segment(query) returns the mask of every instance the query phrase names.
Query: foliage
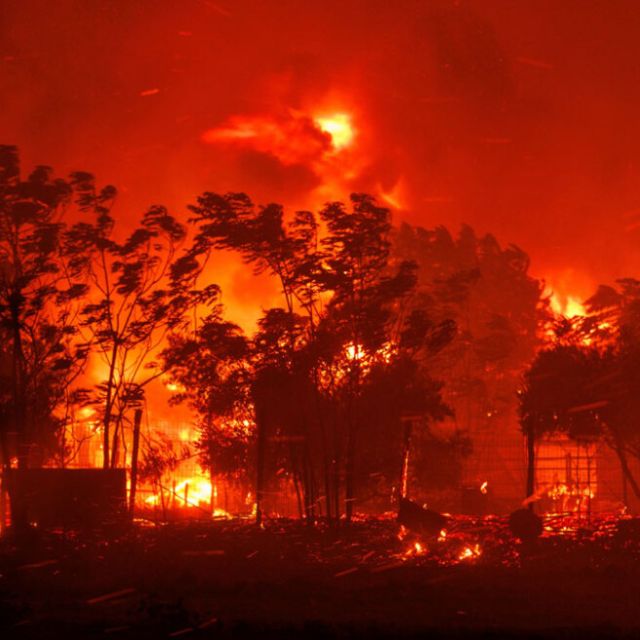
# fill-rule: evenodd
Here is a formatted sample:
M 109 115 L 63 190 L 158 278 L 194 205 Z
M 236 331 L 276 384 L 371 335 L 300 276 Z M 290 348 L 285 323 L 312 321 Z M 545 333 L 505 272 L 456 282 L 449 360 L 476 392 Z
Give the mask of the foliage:
M 525 384 L 520 395 L 520 411 L 522 430 L 537 439 L 551 433 L 560 432 L 575 440 L 601 439 L 617 454 L 623 473 L 639 498 L 640 488 L 628 464 L 628 455 L 640 458 L 640 433 L 636 426 L 640 417 L 640 307 L 640 288 L 637 282 L 627 279 L 619 282 L 617 287 L 601 286 L 595 295 L 587 301 L 588 316 L 558 325 L 555 345 L 540 352 L 525 375 Z
M 10 456 L 17 456 L 20 465 L 40 464 L 56 451 L 59 436 L 65 425 L 70 386 L 82 370 L 86 360 L 88 347 L 80 335 L 77 324 L 77 307 L 86 290 L 85 286 L 73 278 L 60 250 L 61 237 L 64 232 L 63 213 L 69 202 L 71 189 L 68 183 L 60 179 L 53 179 L 49 167 L 38 167 L 25 179 L 21 178 L 17 148 L 4 146 L 0 150 L 0 335 L 2 339 L 0 374 L 3 392 L 0 398 L 2 422 L 0 426 L 2 455 L 6 465 Z M 13 442 L 8 438 L 10 431 L 16 435 Z
M 411 359 L 418 349 L 430 342 L 434 352 L 448 341 L 451 325 L 433 322 L 426 313 L 414 312 L 404 318 L 398 310 L 415 285 L 415 266 L 407 261 L 392 266 L 389 260 L 391 223 L 388 210 L 363 193 L 352 196 L 350 209 L 340 203 L 328 203 L 318 214 L 297 211 L 287 223 L 282 206 L 273 204 L 257 208 L 246 195 L 204 193 L 191 208 L 197 230 L 190 259 L 204 261 L 213 249 L 235 250 L 259 273 L 267 272 L 279 281 L 285 306 L 266 310 L 249 349 L 250 393 L 257 425 L 258 473 L 263 483 L 265 471 L 284 468 L 302 489 L 305 513 L 311 518 L 321 496 L 327 515 L 339 517 L 341 496 L 345 501 L 348 518 L 353 508 L 359 438 L 368 436 L 372 426 L 365 424 L 365 389 L 381 370 Z M 436 420 L 442 412 L 438 386 L 433 384 L 424 394 L 422 411 Z M 400 394 L 393 405 L 396 415 L 406 410 L 406 398 Z M 216 374 L 205 383 L 215 390 Z M 409 377 L 418 375 L 417 369 L 408 368 Z
M 418 264 L 416 291 L 409 308 L 424 313 L 435 322 L 452 321 L 448 328 L 448 343 L 436 352 L 426 349 L 416 355 L 425 368 L 444 381 L 443 396 L 454 412 L 456 425 L 473 439 L 487 430 L 499 430 L 507 436 L 511 432 L 517 409 L 516 393 L 521 383 L 521 376 L 543 343 L 543 329 L 550 321 L 548 304 L 543 295 L 543 283 L 529 275 L 529 257 L 516 245 L 501 246 L 492 235 L 478 236 L 469 226 L 463 226 L 455 238 L 444 226 L 427 229 L 403 224 L 395 232 L 393 252 L 398 259 L 412 259 Z M 490 477 L 494 462 L 487 458 L 478 462 L 486 477 Z
M 155 358 L 169 331 L 175 331 L 188 325 L 188 310 L 199 304 L 211 304 L 219 290 L 214 284 L 200 292 L 193 287 L 199 264 L 182 256 L 175 258 L 178 247 L 185 237 L 185 227 L 161 206 L 152 206 L 142 217 L 137 227 L 122 241 L 118 240 L 115 231 L 116 220 L 111 214 L 116 195 L 114 187 L 97 188 L 92 175 L 76 172 L 72 177 L 73 195 L 78 208 L 85 218 L 66 231 L 64 239 L 64 252 L 69 258 L 70 269 L 84 278 L 88 291 L 88 301 L 80 310 L 80 325 L 88 332 L 103 365 L 102 380 L 95 386 L 95 402 L 102 412 L 104 467 L 117 466 L 121 449 L 117 443 L 122 440 L 128 412 L 144 400 L 144 387 L 163 373 Z
M 172 403 L 186 402 L 197 413 L 200 436 L 197 443 L 203 467 L 218 475 L 236 475 L 245 473 L 249 467 L 249 450 L 252 438 L 252 418 L 249 395 L 248 344 L 239 327 L 222 319 L 218 307 L 203 319 L 198 328 L 191 334 L 173 334 L 169 336 L 167 348 L 162 353 L 164 368 L 168 373 L 169 380 L 180 389 L 172 397 Z

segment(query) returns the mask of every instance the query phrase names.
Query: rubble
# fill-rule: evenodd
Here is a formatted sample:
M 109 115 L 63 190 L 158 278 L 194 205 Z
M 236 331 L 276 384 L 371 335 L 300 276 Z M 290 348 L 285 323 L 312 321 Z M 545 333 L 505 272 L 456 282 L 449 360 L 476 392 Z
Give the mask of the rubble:
M 400 534 L 396 513 L 379 516 L 359 516 L 356 522 L 331 526 L 322 520 L 313 528 L 298 520 L 267 519 L 260 528 L 245 520 L 199 520 L 133 527 L 112 538 L 62 530 L 41 533 L 40 548 L 23 550 L 0 538 L 0 596 L 6 604 L 0 631 L 28 623 L 31 635 L 74 621 L 80 636 L 161 637 L 188 629 L 225 628 L 242 619 L 262 624 L 314 618 L 338 623 L 353 619 L 442 624 L 461 617 L 455 612 L 466 611 L 465 621 L 498 620 L 525 626 L 532 621 L 531 606 L 571 612 L 567 625 L 614 615 L 621 625 L 636 622 L 623 616 L 634 609 L 630 603 L 612 611 L 596 604 L 605 589 L 624 603 L 635 591 L 624 584 L 640 579 L 640 543 L 638 519 L 618 514 L 597 515 L 589 519 L 559 515 L 544 516 L 542 532 L 533 551 L 513 536 L 508 517 L 452 515 L 446 519 L 446 529 L 434 534 L 434 526 L 426 529 L 427 535 L 406 527 Z M 535 587 L 536 601 L 515 605 L 510 594 L 519 593 L 524 583 Z M 577 607 L 578 598 L 588 598 L 589 607 Z M 550 606 L 552 599 L 563 598 L 568 604 Z

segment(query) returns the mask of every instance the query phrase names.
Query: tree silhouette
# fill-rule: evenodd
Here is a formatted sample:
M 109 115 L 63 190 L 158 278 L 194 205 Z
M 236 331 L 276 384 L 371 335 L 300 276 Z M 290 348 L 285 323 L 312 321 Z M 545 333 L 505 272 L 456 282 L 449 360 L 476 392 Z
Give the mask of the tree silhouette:
M 415 285 L 415 264 L 403 260 L 395 268 L 390 265 L 390 241 L 391 223 L 389 210 L 378 205 L 372 197 L 362 194 L 354 194 L 351 199 L 352 206 L 350 210 L 340 203 L 330 203 L 319 213 L 327 228 L 327 234 L 321 242 L 324 251 L 323 270 L 320 276 L 322 290 L 331 294 L 323 324 L 324 335 L 340 336 L 343 347 L 334 357 L 334 362 L 342 371 L 339 377 L 345 429 L 345 508 L 347 520 L 351 519 L 354 507 L 358 438 L 363 425 L 361 405 L 364 385 L 370 365 L 384 350 L 393 351 L 391 342 L 394 325 L 394 306 L 410 293 Z
M 398 309 L 415 284 L 414 268 L 408 261 L 392 265 L 389 259 L 390 212 L 365 195 L 352 195 L 350 210 L 340 203 L 330 203 L 321 210 L 318 219 L 312 212 L 296 212 L 287 223 L 282 206 L 273 204 L 257 208 L 246 195 L 204 193 L 191 208 L 197 230 L 191 253 L 192 259 L 204 261 L 213 249 L 234 250 L 259 273 L 268 273 L 279 280 L 284 307 L 267 310 L 251 343 L 252 396 L 257 430 L 257 485 L 258 515 L 260 519 L 268 456 L 291 474 L 296 488 L 301 487 L 303 511 L 312 522 L 321 501 L 328 517 L 339 518 L 343 498 L 348 519 L 353 514 L 358 433 L 362 427 L 363 390 L 373 365 L 386 366 L 397 354 L 401 333 L 408 341 L 413 330 L 415 340 L 443 340 L 446 333 L 442 326 L 421 327 L 418 314 L 403 318 Z M 324 476 L 324 495 L 319 495 L 319 480 Z M 345 483 L 344 496 L 341 489 L 342 479 Z
M 279 280 L 285 309 L 273 309 L 266 312 L 253 345 L 253 357 L 256 379 L 252 386 L 257 432 L 257 519 L 261 518 L 268 425 L 270 413 L 268 407 L 281 403 L 277 393 L 282 387 L 272 386 L 274 396 L 267 401 L 266 394 L 270 387 L 263 382 L 275 372 L 290 369 L 295 358 L 296 345 L 292 327 L 298 324 L 302 333 L 312 332 L 319 312 L 319 299 L 315 277 L 319 264 L 317 232 L 318 225 L 312 213 L 298 211 L 289 223 L 285 223 L 283 207 L 276 204 L 256 208 L 246 194 L 222 194 L 204 193 L 190 209 L 196 216 L 191 220 L 198 228 L 191 253 L 194 259 L 208 256 L 213 249 L 233 250 L 240 254 L 245 262 L 252 265 L 256 274 L 267 272 Z M 312 511 L 312 473 L 307 469 L 302 471 L 296 468 L 293 472 L 296 478 L 302 478 L 305 505 L 308 513 Z M 289 403 L 295 398 L 300 407 L 308 396 L 289 396 Z M 306 465 L 310 459 L 307 451 L 296 457 Z M 301 440 L 302 449 L 308 449 L 309 438 L 305 437 Z M 304 319 L 296 313 L 297 309 L 304 312 Z M 308 422 L 297 420 L 306 429 Z
M 103 464 L 104 468 L 116 466 L 126 445 L 124 430 L 129 411 L 143 402 L 145 386 L 164 373 L 156 358 L 168 332 L 187 325 L 189 310 L 198 304 L 211 304 L 219 290 L 214 284 L 203 291 L 194 290 L 193 285 L 200 266 L 188 256 L 176 257 L 177 250 L 185 235 L 185 228 L 161 206 L 153 206 L 143 215 L 137 228 L 123 241 L 118 241 L 115 229 L 116 221 L 111 212 L 116 196 L 114 187 L 97 188 L 92 175 L 84 173 L 76 173 L 71 177 L 75 202 L 86 219 L 75 224 L 65 232 L 64 250 L 72 271 L 84 277 L 88 291 L 88 301 L 80 311 L 80 325 L 87 331 L 104 367 L 101 381 L 96 388 L 95 403 L 102 411 L 103 447 Z
M 171 381 L 179 387 L 171 399 L 173 403 L 186 402 L 197 413 L 199 434 L 197 445 L 202 467 L 208 470 L 213 484 L 215 476 L 246 477 L 250 464 L 250 455 L 253 437 L 253 420 L 250 397 L 249 345 L 239 327 L 222 319 L 219 308 L 214 308 L 191 334 L 172 333 L 168 339 L 168 345 L 162 354 L 165 369 Z
M 602 377 L 603 369 L 607 364 L 607 357 L 595 350 L 575 345 L 560 344 L 552 348 L 541 351 L 524 375 L 524 384 L 520 394 L 520 423 L 528 444 L 527 496 L 533 496 L 535 487 L 535 443 L 545 436 L 555 433 L 563 433 L 574 440 L 590 441 L 602 436 L 602 408 L 608 401 L 601 396 L 602 391 L 595 382 Z
M 533 488 L 533 442 L 548 433 L 560 432 L 577 441 L 598 438 L 608 445 L 617 455 L 624 476 L 632 488 L 636 496 L 640 498 L 640 487 L 630 467 L 629 456 L 640 458 L 640 434 L 636 426 L 640 411 L 640 283 L 631 279 L 619 280 L 616 287 L 602 286 L 586 303 L 588 315 L 572 319 L 561 319 L 555 326 L 555 342 L 551 347 L 540 352 L 525 375 L 525 384 L 520 397 L 521 425 L 530 442 L 529 494 Z
M 502 248 L 492 235 L 478 236 L 469 226 L 463 226 L 456 238 L 444 227 L 426 229 L 401 225 L 394 237 L 394 254 L 400 258 L 414 260 L 418 265 L 416 294 L 411 299 L 412 308 L 425 310 L 430 318 L 441 322 L 447 319 L 455 321 L 455 333 L 448 346 L 436 354 L 428 354 L 422 359 L 425 367 L 444 381 L 443 398 L 454 410 L 457 427 L 468 432 L 475 446 L 475 454 L 470 464 L 486 479 L 486 474 L 510 472 L 505 465 L 496 465 L 494 456 L 505 450 L 505 441 L 511 437 L 513 423 L 517 416 L 516 394 L 521 382 L 521 376 L 543 343 L 544 329 L 549 323 L 548 303 L 543 296 L 543 283 L 529 276 L 529 257 L 514 244 Z
M 20 468 L 32 464 L 39 465 L 56 450 L 59 434 L 65 423 L 64 411 L 58 411 L 68 398 L 70 386 L 82 369 L 87 355 L 87 346 L 80 338 L 75 324 L 78 302 L 87 290 L 84 286 L 71 278 L 60 252 L 61 236 L 64 230 L 63 215 L 70 198 L 71 186 L 63 180 L 53 179 L 49 167 L 38 167 L 25 179 L 21 178 L 16 147 L 2 146 L 0 150 L 0 330 L 3 344 L 1 373 L 4 393 L 1 398 L 0 446 L 4 466 L 8 466 L 10 457 L 16 455 Z

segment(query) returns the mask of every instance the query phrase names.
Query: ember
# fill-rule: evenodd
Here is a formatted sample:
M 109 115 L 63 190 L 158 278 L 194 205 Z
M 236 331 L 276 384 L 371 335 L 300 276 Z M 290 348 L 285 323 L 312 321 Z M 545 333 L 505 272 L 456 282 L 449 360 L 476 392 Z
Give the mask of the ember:
M 459 555 L 458 558 L 460 561 L 479 557 L 481 554 L 480 545 L 476 544 L 472 546 L 466 546 Z

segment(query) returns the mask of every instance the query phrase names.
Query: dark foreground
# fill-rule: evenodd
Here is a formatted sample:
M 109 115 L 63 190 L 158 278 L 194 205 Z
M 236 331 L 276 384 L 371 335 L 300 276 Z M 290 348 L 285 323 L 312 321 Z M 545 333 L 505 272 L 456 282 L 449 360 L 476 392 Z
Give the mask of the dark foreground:
M 416 635 L 435 637 L 637 637 L 640 632 L 640 538 L 636 520 L 600 519 L 590 525 L 565 520 L 547 521 L 547 530 L 535 548 L 524 548 L 511 538 L 503 519 L 454 518 L 444 540 L 425 542 L 408 535 L 400 541 L 397 524 L 390 519 L 367 519 L 337 531 L 285 521 L 269 522 L 263 530 L 241 521 L 179 523 L 160 526 L 139 525 L 118 534 L 46 533 L 22 549 L 6 538 L 0 541 L 0 638 L 243 638 L 402 637 Z

